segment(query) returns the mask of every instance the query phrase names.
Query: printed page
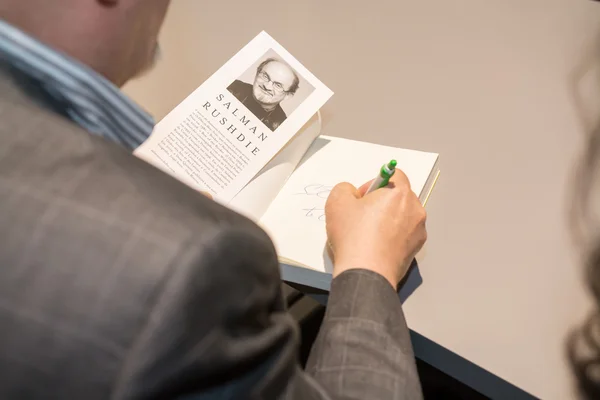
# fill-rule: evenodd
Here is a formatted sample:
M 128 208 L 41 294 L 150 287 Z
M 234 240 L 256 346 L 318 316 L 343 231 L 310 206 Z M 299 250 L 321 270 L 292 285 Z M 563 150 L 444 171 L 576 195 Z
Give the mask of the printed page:
M 161 121 L 156 126 L 152 136 L 133 153 L 196 189 L 209 192 L 215 200 L 227 204 L 235 197 L 325 103 L 333 93 L 266 32 L 262 32 L 241 50 Z
M 396 148 L 337 138 L 322 136 L 316 140 L 261 219 L 260 223 L 273 239 L 280 257 L 291 260 L 300 265 L 331 274 L 332 264 L 326 252 L 326 239 L 324 206 L 331 189 L 339 182 L 347 181 L 358 187 L 377 176 L 382 165 L 393 159 L 397 160 L 399 169 L 403 170 L 410 180 L 413 191 L 419 196 L 435 167 L 438 158 L 437 154 Z

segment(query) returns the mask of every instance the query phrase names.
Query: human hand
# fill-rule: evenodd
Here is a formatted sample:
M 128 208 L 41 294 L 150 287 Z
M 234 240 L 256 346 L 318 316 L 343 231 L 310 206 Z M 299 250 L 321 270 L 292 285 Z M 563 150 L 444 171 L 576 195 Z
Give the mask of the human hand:
M 359 189 L 348 183 L 340 183 L 332 189 L 325 206 L 326 224 L 330 253 L 334 262 L 333 278 L 349 269 L 367 269 L 378 273 L 387 279 L 395 289 L 406 273 L 414 257 L 423 246 L 427 238 L 426 225 L 426 213 L 418 198 L 412 191 L 407 176 L 398 168 L 387 186 L 365 195 L 370 183 L 365 184 Z
M 206 191 L 198 190 L 198 192 L 206 197 L 207 197 L 212 200 L 213 198 L 213 197 L 210 193 Z

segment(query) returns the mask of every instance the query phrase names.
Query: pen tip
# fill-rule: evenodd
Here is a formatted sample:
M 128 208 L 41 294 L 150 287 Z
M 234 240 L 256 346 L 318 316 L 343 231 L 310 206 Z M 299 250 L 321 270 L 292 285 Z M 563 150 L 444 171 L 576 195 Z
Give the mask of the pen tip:
M 395 168 L 397 164 L 396 160 L 391 160 L 389 164 L 389 168 L 392 169 L 394 169 Z

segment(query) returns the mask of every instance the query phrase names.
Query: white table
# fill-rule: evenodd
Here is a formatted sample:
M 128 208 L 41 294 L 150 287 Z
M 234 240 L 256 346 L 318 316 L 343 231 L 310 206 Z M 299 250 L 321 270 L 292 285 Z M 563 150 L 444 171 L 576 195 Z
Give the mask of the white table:
M 423 283 L 404 306 L 418 356 L 488 395 L 500 398 L 525 396 L 515 387 L 543 399 L 572 399 L 572 384 L 564 350 L 566 332 L 582 320 L 590 306 L 582 284 L 578 256 L 570 241 L 567 219 L 570 173 L 600 89 L 599 85 L 581 93 L 581 76 L 600 61 L 600 5 L 587 0 L 419 1 L 390 0 L 348 1 L 270 1 L 207 2 L 174 0 L 161 37 L 165 58 L 154 72 L 127 87 L 129 93 L 160 119 L 262 29 L 266 30 L 336 92 L 323 111 L 326 134 L 441 153 L 442 175 L 428 205 L 430 238 L 419 262 Z

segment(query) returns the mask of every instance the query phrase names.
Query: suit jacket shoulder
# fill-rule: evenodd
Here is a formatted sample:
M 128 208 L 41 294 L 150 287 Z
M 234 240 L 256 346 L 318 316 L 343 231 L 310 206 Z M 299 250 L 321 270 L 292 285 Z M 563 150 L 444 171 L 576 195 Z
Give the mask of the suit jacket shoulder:
M 226 285 L 239 279 L 259 283 L 261 301 L 279 304 L 279 272 L 274 249 L 267 235 L 252 222 L 208 199 L 114 144 L 88 133 L 66 119 L 36 104 L 9 76 L 0 74 L 0 236 L 4 244 L 0 249 L 0 302 L 7 306 L 0 308 L 1 333 L 0 370 L 9 371 L 0 377 L 0 397 L 108 398 L 138 394 L 141 389 L 134 383 L 147 384 L 149 377 L 166 391 L 174 370 L 167 369 L 171 364 L 185 362 L 177 341 L 188 341 L 190 347 L 203 346 L 216 351 L 213 332 L 225 329 L 222 317 L 236 315 L 239 305 L 248 304 L 248 285 Z M 215 356 L 202 358 L 208 371 Z M 246 261 L 236 256 L 249 255 Z

